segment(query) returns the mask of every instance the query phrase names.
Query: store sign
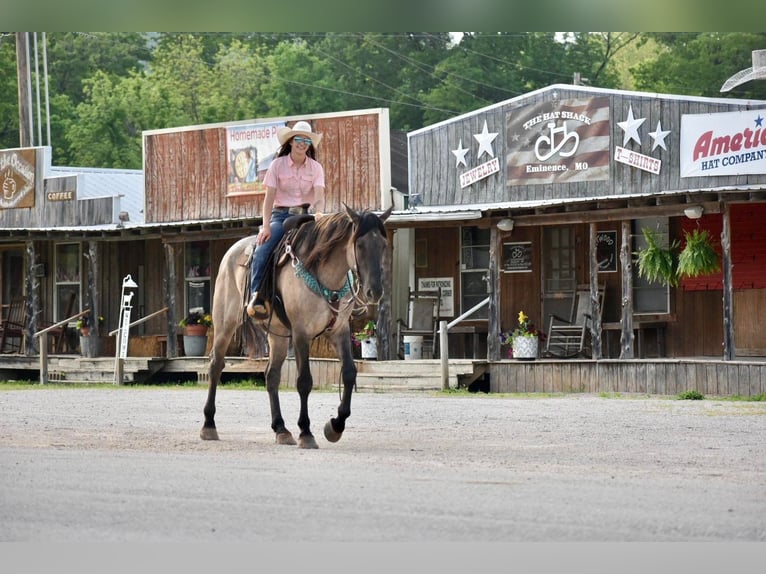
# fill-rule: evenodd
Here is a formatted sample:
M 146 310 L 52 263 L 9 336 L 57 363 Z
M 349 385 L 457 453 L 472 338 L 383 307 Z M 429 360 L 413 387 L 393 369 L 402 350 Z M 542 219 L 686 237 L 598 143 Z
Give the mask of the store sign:
M 609 98 L 588 98 L 557 101 L 547 101 L 510 111 L 506 116 L 506 146 L 507 186 L 605 180 L 609 178 L 610 121 Z
M 518 242 L 516 243 L 504 243 L 502 253 L 502 272 L 530 272 L 533 270 L 532 261 L 532 242 Z
M 259 192 L 264 193 L 266 189 L 263 180 L 264 175 L 280 146 L 277 137 L 278 128 L 286 126 L 284 122 L 265 123 L 234 126 L 226 128 L 228 186 L 226 191 L 230 194 Z
M 680 157 L 681 177 L 725 176 L 747 174 L 766 174 L 766 109 L 710 114 L 683 115 L 681 119 Z
M 31 148 L 4 151 L 0 151 L 0 208 L 20 208 L 35 207 L 35 186 L 36 150 Z
M 616 145 L 615 150 L 615 161 L 655 174 L 659 174 L 661 169 L 662 162 L 658 159 L 638 153 Z
M 464 188 L 491 175 L 500 171 L 499 161 L 498 157 L 493 159 L 464 173 L 460 174 L 460 182 L 461 188 Z

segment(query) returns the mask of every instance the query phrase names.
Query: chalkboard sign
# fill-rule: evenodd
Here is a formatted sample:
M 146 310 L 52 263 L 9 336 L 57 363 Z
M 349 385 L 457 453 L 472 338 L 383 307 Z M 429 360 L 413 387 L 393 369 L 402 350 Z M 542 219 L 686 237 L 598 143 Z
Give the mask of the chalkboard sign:
M 503 272 L 532 272 L 532 242 L 519 242 L 517 243 L 504 243 L 502 253 L 502 268 Z
M 616 231 L 597 231 L 596 250 L 598 269 L 599 272 L 615 272 L 617 269 L 617 252 Z

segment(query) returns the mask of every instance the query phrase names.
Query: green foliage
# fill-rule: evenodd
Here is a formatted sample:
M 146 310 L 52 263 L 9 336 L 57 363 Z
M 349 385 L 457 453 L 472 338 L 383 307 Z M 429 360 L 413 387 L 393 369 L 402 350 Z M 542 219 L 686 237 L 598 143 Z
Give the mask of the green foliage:
M 719 259 L 717 254 L 710 241 L 709 235 L 707 230 L 694 229 L 691 233 L 685 231 L 685 237 L 686 243 L 678 258 L 678 264 L 677 273 L 680 278 L 686 276 L 693 277 L 714 273 L 720 270 Z
M 638 264 L 639 275 L 649 281 L 676 286 L 683 277 L 693 277 L 714 273 L 720 270 L 719 257 L 713 246 L 707 230 L 695 229 L 691 232 L 685 232 L 685 242 L 683 250 L 678 253 L 679 243 L 676 239 L 667 247 L 661 246 L 658 234 L 649 228 L 641 229 L 648 246 L 636 252 Z
M 663 46 L 655 57 L 647 59 L 630 69 L 634 76 L 637 89 L 665 93 L 712 97 L 721 97 L 720 88 L 727 79 L 739 71 L 752 66 L 752 50 L 763 48 L 766 43 L 766 32 L 736 32 L 732 33 L 712 32 L 682 32 L 678 33 L 651 33 L 645 34 Z M 746 83 L 723 95 L 727 97 L 762 99 L 766 98 L 766 83 L 756 81 Z
M 677 397 L 680 400 L 702 400 L 705 398 L 703 394 L 696 390 L 688 390 L 678 394 Z
M 52 32 L 47 34 L 47 58 L 50 88 L 51 136 L 55 165 L 142 168 L 141 132 L 147 130 L 198 124 L 381 107 L 388 108 L 392 130 L 412 130 L 557 83 L 571 83 L 576 72 L 588 86 L 721 97 L 718 91 L 725 78 L 751 65 L 751 51 L 764 45 L 766 33 L 677 33 L 575 32 L 562 35 L 551 32 L 469 32 L 455 45 L 446 32 L 268 33 L 222 33 Z M 15 33 L 0 34 L 0 74 L 8 80 L 0 86 L 0 147 L 7 148 L 19 146 Z M 730 96 L 766 99 L 766 83 L 752 82 L 736 88 Z
M 645 248 L 639 250 L 635 255 L 637 255 L 639 275 L 649 281 L 674 286 L 678 284 L 677 267 L 677 256 L 675 252 L 678 245 L 677 241 L 672 242 L 669 247 L 663 247 L 660 243 L 660 239 L 657 233 L 649 228 L 642 228 L 642 232 L 647 244 Z

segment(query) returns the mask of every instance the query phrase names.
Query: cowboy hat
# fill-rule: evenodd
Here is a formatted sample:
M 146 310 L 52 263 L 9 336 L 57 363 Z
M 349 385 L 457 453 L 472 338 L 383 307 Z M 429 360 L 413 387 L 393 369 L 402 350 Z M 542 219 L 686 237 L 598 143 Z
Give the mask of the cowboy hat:
M 322 134 L 312 133 L 310 123 L 303 121 L 299 121 L 291 128 L 285 126 L 278 130 L 277 135 L 280 145 L 284 145 L 288 141 L 294 136 L 301 135 L 311 139 L 315 148 L 318 146 L 322 138 Z
M 722 92 L 726 92 L 742 84 L 752 80 L 759 80 L 766 79 L 766 50 L 752 50 L 752 60 L 753 66 L 742 70 L 738 72 L 725 81 L 720 90 Z

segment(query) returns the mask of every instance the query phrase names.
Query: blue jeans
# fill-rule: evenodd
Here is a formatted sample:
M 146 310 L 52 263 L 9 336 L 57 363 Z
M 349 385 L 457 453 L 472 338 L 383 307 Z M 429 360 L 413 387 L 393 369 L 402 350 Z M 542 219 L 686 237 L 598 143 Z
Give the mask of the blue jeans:
M 283 222 L 292 214 L 286 211 L 272 211 L 270 223 L 270 238 L 265 242 L 256 248 L 251 263 L 251 273 L 250 288 L 251 296 L 259 287 L 264 274 L 266 265 L 270 255 L 284 235 Z

